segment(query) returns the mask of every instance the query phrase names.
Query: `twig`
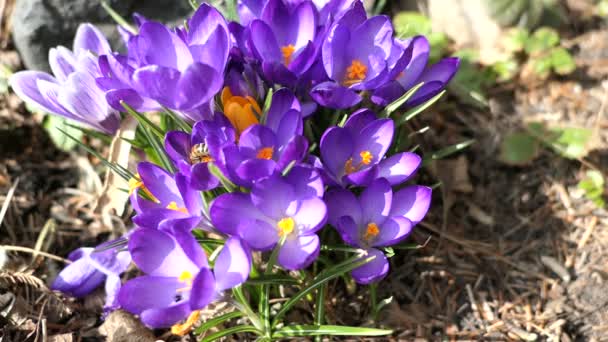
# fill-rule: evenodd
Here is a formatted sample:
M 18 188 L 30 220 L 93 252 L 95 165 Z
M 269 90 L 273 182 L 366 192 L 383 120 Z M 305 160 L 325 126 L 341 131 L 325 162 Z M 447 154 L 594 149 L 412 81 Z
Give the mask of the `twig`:
M 1 209 L 0 210 L 0 226 L 2 223 L 5 215 L 7 211 L 12 198 L 17 187 L 19 183 L 19 178 L 17 178 L 15 182 L 11 188 L 9 190 L 7 194 L 4 202 Z
M 584 247 L 591 236 L 596 226 L 597 226 L 598 220 L 597 216 L 593 216 L 584 233 L 582 237 L 577 246 L 577 249 L 581 249 Z
M 28 253 L 45 257 L 68 264 L 72 263 L 72 261 L 60 257 L 52 254 L 36 250 L 31 248 L 19 246 L 4 245 L 0 245 L 0 249 L 4 249 L 6 251 L 12 251 Z

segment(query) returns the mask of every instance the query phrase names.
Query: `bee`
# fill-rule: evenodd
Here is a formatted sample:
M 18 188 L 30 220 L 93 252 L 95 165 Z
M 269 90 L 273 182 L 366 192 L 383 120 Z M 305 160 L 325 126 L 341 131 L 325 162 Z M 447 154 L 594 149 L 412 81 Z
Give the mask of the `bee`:
M 192 146 L 189 156 L 189 160 L 191 164 L 205 163 L 212 162 L 213 158 L 209 155 L 209 152 L 207 147 L 205 143 L 202 143 Z

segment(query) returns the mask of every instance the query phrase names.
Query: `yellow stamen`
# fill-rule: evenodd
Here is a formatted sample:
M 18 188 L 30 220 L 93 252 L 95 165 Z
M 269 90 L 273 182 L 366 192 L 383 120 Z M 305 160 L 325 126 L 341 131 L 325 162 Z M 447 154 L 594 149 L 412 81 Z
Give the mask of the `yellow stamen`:
M 376 237 L 380 232 L 380 230 L 378 226 L 374 223 L 372 222 L 367 225 L 365 234 L 364 235 L 364 239 L 367 241 L 369 241 Z
M 221 100 L 224 111 L 224 113 L 235 129 L 238 137 L 241 133 L 251 125 L 259 123 L 258 115 L 261 115 L 262 111 L 255 99 L 250 96 L 245 97 L 233 95 L 229 87 L 225 86 L 221 95 Z
M 129 179 L 128 184 L 129 188 L 128 195 L 132 195 L 135 190 L 140 189 L 152 200 L 157 203 L 160 202 L 156 198 L 147 188 L 141 179 L 139 175 L 140 174 L 136 174 L 134 178 Z
M 259 150 L 255 158 L 268 160 L 272 159 L 274 152 L 274 148 L 272 147 L 266 147 Z
M 344 169 L 346 174 L 351 174 L 359 170 L 357 169 L 359 168 L 354 167 L 352 158 L 351 158 L 346 161 Z
M 293 53 L 295 52 L 295 46 L 291 44 L 281 47 L 281 51 L 283 56 L 284 62 L 284 63 L 288 67 L 291 62 Z
M 178 207 L 177 203 L 175 201 L 171 201 L 167 206 L 166 209 L 169 209 L 181 212 L 187 214 L 188 214 L 188 210 L 184 207 Z
M 365 165 L 369 165 L 371 162 L 373 158 L 373 155 L 370 153 L 371 152 L 366 150 L 359 153 L 362 159 L 361 163 Z
M 171 330 L 172 334 L 179 336 L 184 336 L 192 331 L 193 328 L 195 324 L 199 321 L 200 317 L 200 310 L 196 310 L 191 313 L 185 322 L 186 323 L 180 324 L 176 324 L 171 327 Z
M 277 223 L 279 237 L 286 236 L 284 235 L 289 235 L 294 230 L 295 226 L 295 222 L 291 217 L 287 217 L 282 219 Z
M 344 82 L 345 85 L 348 86 L 358 83 L 362 81 L 366 78 L 367 74 L 367 66 L 359 60 L 356 59 L 351 62 L 351 65 L 347 68 L 346 73 L 346 78 Z

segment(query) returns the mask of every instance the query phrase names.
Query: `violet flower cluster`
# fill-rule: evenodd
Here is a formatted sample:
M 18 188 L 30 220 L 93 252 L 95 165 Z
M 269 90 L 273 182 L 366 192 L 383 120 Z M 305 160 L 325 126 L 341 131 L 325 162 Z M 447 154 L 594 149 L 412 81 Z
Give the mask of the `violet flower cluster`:
M 396 38 L 388 16 L 368 16 L 360 0 L 242 0 L 237 3 L 240 23 L 227 21 L 217 9 L 203 3 L 183 26 L 172 29 L 136 15 L 137 34 L 121 29 L 128 53 L 114 52 L 99 31 L 87 23 L 79 28 L 72 52 L 60 46 L 49 53 L 53 75 L 29 70 L 15 74 L 10 82 L 17 94 L 48 112 L 77 121 L 99 131 L 113 135 L 120 126 L 120 114 L 128 107 L 141 113 L 172 111 L 192 129 L 167 131 L 162 153 L 171 164 L 160 166 L 149 160 L 140 161 L 129 184 L 130 201 L 135 211 L 134 230 L 109 247 L 81 248 L 70 255 L 71 264 L 60 273 L 52 288 L 80 298 L 105 282 L 106 310 L 121 308 L 139 316 L 143 323 L 152 328 L 170 327 L 176 335 L 188 333 L 208 303 L 229 298 L 230 290 L 247 282 L 253 267 L 253 255 L 276 255 L 276 265 L 288 271 L 305 269 L 317 260 L 324 243 L 320 237 L 333 235 L 371 261 L 351 270 L 357 284 L 375 283 L 387 275 L 390 267 L 382 248 L 401 243 L 427 214 L 431 200 L 430 187 L 406 184 L 420 168 L 423 159 L 415 153 L 395 151 L 396 123 L 392 118 L 375 114 L 384 106 L 400 98 L 414 86 L 423 85 L 404 103 L 405 108 L 422 104 L 441 92 L 457 70 L 458 60 L 450 57 L 428 66 L 429 46 L 425 37 Z M 218 240 L 221 249 L 209 254 L 197 239 L 201 235 Z M 133 262 L 140 273 L 123 283 L 121 276 Z M 335 109 L 345 109 L 339 117 Z

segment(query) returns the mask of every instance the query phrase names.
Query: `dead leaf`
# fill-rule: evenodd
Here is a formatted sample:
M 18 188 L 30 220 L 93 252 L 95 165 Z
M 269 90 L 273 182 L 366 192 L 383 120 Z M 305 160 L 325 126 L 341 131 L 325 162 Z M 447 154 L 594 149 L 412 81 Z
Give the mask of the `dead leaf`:
M 106 336 L 106 341 L 111 342 L 153 342 L 157 340 L 150 330 L 145 327 L 141 322 L 132 315 L 122 310 L 118 310 L 109 314 L 104 323 L 100 326 L 99 330 L 100 334 Z
M 128 201 L 129 195 L 123 190 L 128 188 L 128 182 L 115 173 L 110 169 L 108 169 L 102 190 L 95 207 L 95 212 L 102 215 L 103 224 L 108 227 L 112 227 L 110 215 L 114 214 L 119 216 L 123 214 L 126 202 Z M 132 145 L 125 140 L 135 140 L 135 131 L 139 122 L 132 116 L 126 116 L 111 143 L 108 161 L 120 165 L 127 169 Z
M 51 336 L 48 338 L 48 342 L 72 342 L 73 340 L 73 335 L 71 334 L 62 334 L 60 335 L 55 335 Z
M 468 170 L 468 161 L 466 156 L 462 155 L 455 159 L 437 160 L 435 163 L 434 172 L 441 182 L 446 192 L 473 193 L 473 187 L 470 181 Z

